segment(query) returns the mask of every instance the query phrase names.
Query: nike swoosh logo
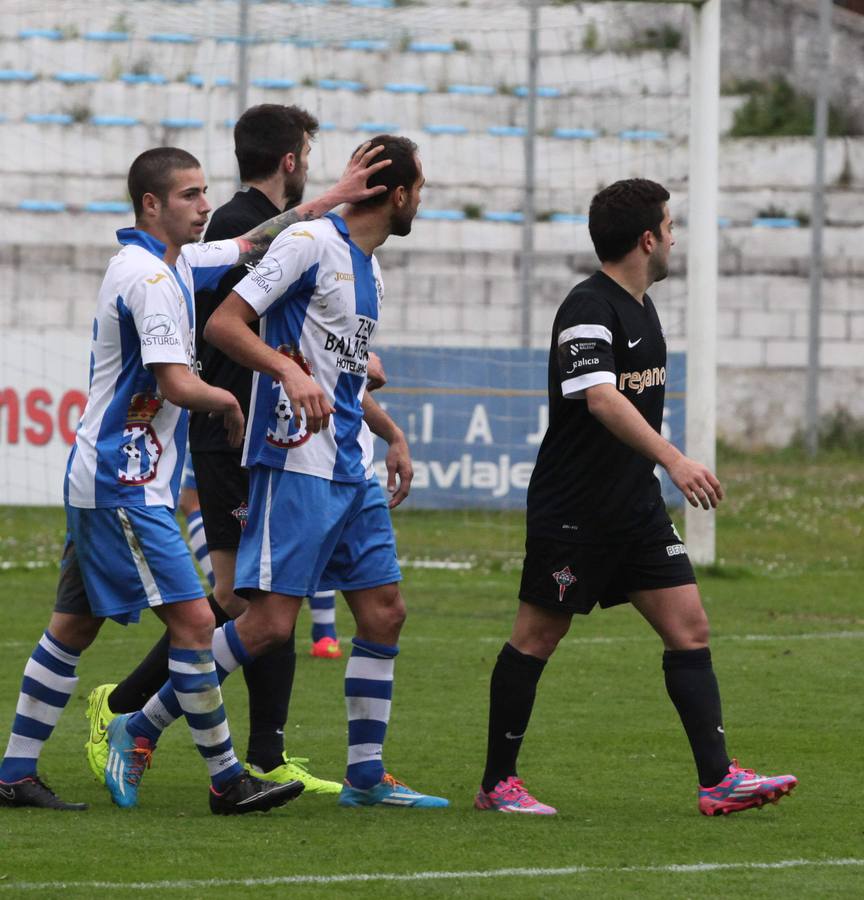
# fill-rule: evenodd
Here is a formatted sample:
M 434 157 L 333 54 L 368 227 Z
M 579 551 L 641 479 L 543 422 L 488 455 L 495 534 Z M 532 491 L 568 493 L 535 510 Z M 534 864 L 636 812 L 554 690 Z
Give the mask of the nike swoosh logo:
M 0 796 L 1 796 L 8 800 L 15 800 L 15 793 L 14 789 L 8 789 L 0 787 Z
M 504 734 L 507 739 L 514 740 L 524 738 L 525 732 L 518 735 L 514 735 L 508 731 Z
M 642 338 L 640 336 L 640 338 L 634 341 L 632 341 L 628 340 L 628 348 L 632 348 L 631 349 L 641 342 Z

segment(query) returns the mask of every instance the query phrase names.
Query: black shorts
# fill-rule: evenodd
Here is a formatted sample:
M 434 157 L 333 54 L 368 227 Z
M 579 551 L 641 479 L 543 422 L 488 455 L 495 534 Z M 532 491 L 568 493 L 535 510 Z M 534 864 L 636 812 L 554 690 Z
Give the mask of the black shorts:
M 61 570 L 57 588 L 54 612 L 76 615 L 93 615 L 91 609 L 78 562 L 74 544 L 68 539 L 61 560 Z
M 587 544 L 563 542 L 544 538 L 529 538 L 526 542 L 526 552 L 519 594 L 520 600 L 552 610 L 573 614 L 588 614 L 597 603 L 603 608 L 625 603 L 632 592 L 667 588 L 696 583 L 695 575 L 684 545 L 671 524 L 667 524 L 633 541 L 613 544 Z
M 193 452 L 191 456 L 196 479 L 203 524 L 209 550 L 237 550 L 246 519 L 249 487 L 249 471 L 242 467 L 240 453 L 210 452 Z

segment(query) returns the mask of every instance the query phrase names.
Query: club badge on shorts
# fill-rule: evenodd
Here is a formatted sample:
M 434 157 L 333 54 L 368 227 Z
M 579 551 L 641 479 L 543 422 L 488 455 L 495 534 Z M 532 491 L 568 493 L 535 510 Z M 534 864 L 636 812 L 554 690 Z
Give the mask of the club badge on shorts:
M 559 602 L 563 602 L 566 589 L 570 586 L 576 583 L 577 579 L 571 572 L 568 565 L 562 570 L 552 573 L 552 576 L 559 587 Z

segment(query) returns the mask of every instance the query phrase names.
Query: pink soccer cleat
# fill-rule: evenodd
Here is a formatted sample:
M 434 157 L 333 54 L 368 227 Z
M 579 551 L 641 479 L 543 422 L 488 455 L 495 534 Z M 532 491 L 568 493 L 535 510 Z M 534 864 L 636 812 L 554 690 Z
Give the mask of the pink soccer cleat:
M 515 813 L 539 815 L 554 815 L 558 812 L 554 807 L 541 803 L 526 790 L 521 779 L 515 776 L 510 776 L 505 780 L 499 781 L 495 788 L 487 793 L 481 788 L 475 797 L 474 808 L 480 810 L 491 810 L 506 813 Z
M 338 640 L 325 636 L 312 644 L 310 651 L 311 657 L 326 659 L 339 659 L 343 656 Z
M 729 769 L 729 774 L 719 783 L 712 787 L 698 787 L 698 803 L 700 812 L 706 816 L 725 815 L 754 807 L 760 807 L 769 802 L 776 803 L 798 785 L 797 778 L 793 775 L 763 776 L 750 769 L 739 768 L 737 761 L 733 759 Z

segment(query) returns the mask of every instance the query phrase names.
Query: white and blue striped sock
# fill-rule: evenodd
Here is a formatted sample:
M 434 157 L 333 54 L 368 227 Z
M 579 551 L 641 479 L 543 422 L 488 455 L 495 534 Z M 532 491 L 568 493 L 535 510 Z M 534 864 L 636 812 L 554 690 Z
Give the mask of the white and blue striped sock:
M 321 591 L 308 598 L 312 619 L 311 641 L 314 643 L 325 637 L 329 637 L 336 640 L 337 636 L 335 625 L 335 591 Z
M 154 745 L 161 735 L 162 731 L 184 714 L 176 694 L 173 682 L 168 680 L 158 693 L 150 698 L 141 710 L 133 715 L 127 723 L 127 731 L 134 736 L 147 737 Z M 219 685 L 229 674 L 252 659 L 241 643 L 234 621 L 229 621 L 223 626 L 215 630 L 212 642 L 212 651 Z
M 223 702 L 212 651 L 171 648 L 169 652 L 169 675 L 179 704 L 185 715 L 197 748 L 207 764 L 213 786 L 217 791 L 222 790 L 227 783 L 244 771 L 235 754 Z
M 345 779 L 355 788 L 368 789 L 379 783 L 385 774 L 382 758 L 384 741 L 389 720 L 393 685 L 394 660 L 399 651 L 398 647 L 373 643 L 355 637 L 352 641 L 353 648 L 346 667 L 345 690 L 348 719 L 348 762 Z
M 26 664 L 11 734 L 0 769 L 0 781 L 11 783 L 36 774 L 38 760 L 45 742 L 50 736 L 78 681 L 75 670 L 80 658 L 80 653 L 60 643 L 46 630 Z
M 215 586 L 215 578 L 208 548 L 201 511 L 200 509 L 192 512 L 187 516 L 188 542 L 190 548 L 202 571 L 212 588 Z

